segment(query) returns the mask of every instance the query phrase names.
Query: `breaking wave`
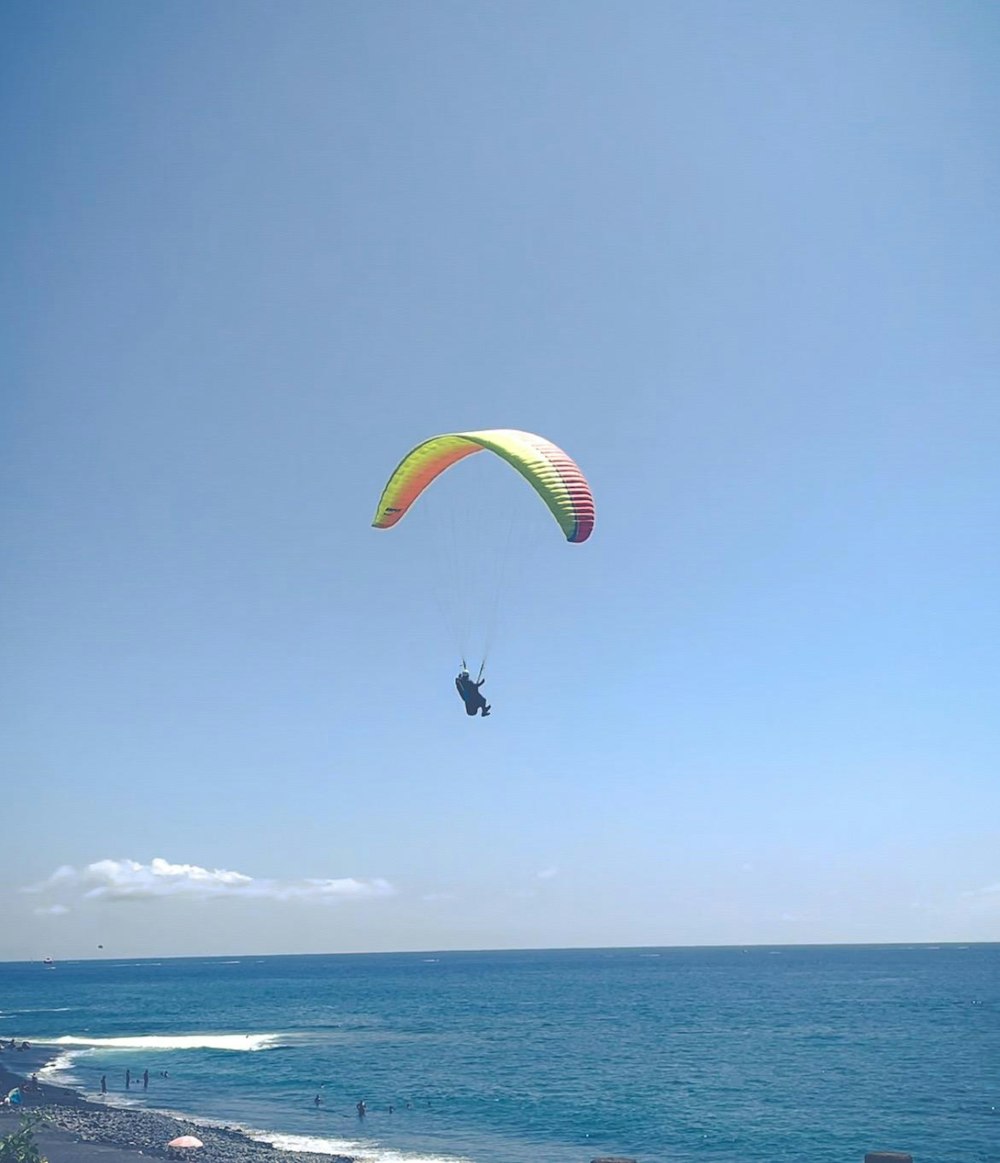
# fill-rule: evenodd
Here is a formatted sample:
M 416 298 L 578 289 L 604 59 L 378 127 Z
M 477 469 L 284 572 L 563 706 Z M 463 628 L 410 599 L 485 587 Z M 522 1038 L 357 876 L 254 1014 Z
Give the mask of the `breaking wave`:
M 151 1035 L 92 1038 L 67 1035 L 51 1039 L 48 1044 L 79 1049 L 172 1051 L 177 1050 L 218 1050 L 238 1052 L 251 1052 L 272 1049 L 288 1042 L 278 1033 L 258 1033 L 254 1034 L 199 1034 L 177 1035 Z
M 360 1163 L 472 1163 L 464 1156 L 407 1152 L 388 1149 L 369 1142 L 349 1140 L 337 1140 L 310 1136 L 247 1131 L 248 1138 L 269 1143 L 280 1151 L 312 1153 L 322 1155 L 349 1155 Z

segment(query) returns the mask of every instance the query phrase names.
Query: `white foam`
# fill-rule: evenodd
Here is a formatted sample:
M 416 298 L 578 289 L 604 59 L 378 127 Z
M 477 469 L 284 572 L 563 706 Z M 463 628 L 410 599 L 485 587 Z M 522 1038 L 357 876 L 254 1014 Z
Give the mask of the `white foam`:
M 8 1011 L 9 1016 L 44 1013 L 51 1013 L 68 1012 L 75 1007 L 65 1006 L 59 1007 L 20 1008 Z
M 179 1035 L 147 1035 L 104 1038 L 91 1038 L 68 1035 L 52 1039 L 48 1044 L 85 1049 L 118 1050 L 152 1050 L 166 1051 L 175 1050 L 210 1049 L 239 1052 L 250 1052 L 270 1049 L 282 1044 L 282 1036 L 275 1033 L 265 1034 L 201 1034 Z
M 71 1052 L 60 1055 L 42 1067 L 38 1072 L 39 1078 L 46 1081 L 64 1080 L 68 1082 L 72 1080 L 71 1068 L 76 1056 Z
M 354 1159 L 368 1163 L 473 1163 L 466 1156 L 401 1152 L 368 1142 L 349 1140 L 337 1140 L 311 1136 L 276 1134 L 268 1132 L 247 1131 L 248 1136 L 258 1141 L 269 1143 L 279 1150 L 334 1155 L 351 1155 Z

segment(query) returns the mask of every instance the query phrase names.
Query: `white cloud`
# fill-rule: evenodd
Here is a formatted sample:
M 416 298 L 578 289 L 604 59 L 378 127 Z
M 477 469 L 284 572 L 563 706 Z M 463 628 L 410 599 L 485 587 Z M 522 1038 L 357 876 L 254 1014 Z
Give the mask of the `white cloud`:
M 389 896 L 395 891 L 389 882 L 380 878 L 365 880 L 355 878 L 323 879 L 310 878 L 288 881 L 257 878 L 232 870 L 204 868 L 196 865 L 171 863 L 161 858 L 154 858 L 148 865 L 132 860 L 101 860 L 78 869 L 63 865 L 44 881 L 25 890 L 31 892 L 43 892 L 75 890 L 85 899 L 100 899 L 114 901 L 174 897 L 197 899 L 218 898 L 248 898 L 278 900 L 340 900 Z M 65 911 L 65 906 L 57 905 L 51 907 Z
M 393 895 L 395 890 L 389 882 L 383 879 L 361 880 L 354 878 L 327 879 L 311 879 L 283 885 L 278 882 L 259 881 L 250 886 L 247 895 L 264 896 L 281 900 L 314 898 L 364 898 Z
M 154 858 L 148 866 L 132 860 L 104 860 L 88 865 L 81 875 L 81 883 L 92 886 L 83 894 L 88 897 L 145 897 L 183 894 L 199 896 L 215 896 L 252 885 L 252 878 L 241 873 L 218 869 L 210 870 L 187 864 L 172 864 L 161 858 Z
M 42 916 L 59 916 L 64 915 L 70 912 L 69 908 L 60 904 L 55 904 L 45 907 L 46 906 L 39 907 L 34 910 L 35 915 Z
M 76 879 L 77 875 L 76 871 L 72 866 L 64 865 L 56 869 L 47 880 L 38 885 L 32 887 L 24 891 L 40 891 L 47 887 L 55 886 L 61 883 L 72 882 Z

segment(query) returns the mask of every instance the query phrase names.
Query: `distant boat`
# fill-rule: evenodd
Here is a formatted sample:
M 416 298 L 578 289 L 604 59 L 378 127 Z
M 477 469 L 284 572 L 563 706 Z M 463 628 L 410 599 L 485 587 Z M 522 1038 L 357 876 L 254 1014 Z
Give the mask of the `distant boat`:
M 55 964 L 51 957 L 44 957 L 43 962 L 44 966 L 48 969 L 55 969 Z

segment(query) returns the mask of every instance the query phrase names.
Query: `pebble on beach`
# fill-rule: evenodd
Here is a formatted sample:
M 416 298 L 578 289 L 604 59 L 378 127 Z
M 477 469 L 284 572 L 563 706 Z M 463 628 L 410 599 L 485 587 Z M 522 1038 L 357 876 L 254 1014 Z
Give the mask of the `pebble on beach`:
M 177 1157 L 166 1148 L 169 1141 L 181 1135 L 194 1134 L 205 1146 L 196 1152 L 200 1163 L 285 1163 L 357 1163 L 349 1156 L 287 1151 L 251 1138 L 236 1128 L 203 1125 L 144 1109 L 116 1107 L 86 1100 L 68 1088 L 43 1083 L 26 1091 L 24 1110 L 3 1109 L 5 1113 L 0 1122 L 0 1137 L 17 1127 L 21 1114 L 39 1114 L 43 1121 L 36 1130 L 43 1135 L 48 1131 L 62 1132 L 80 1144 L 98 1144 L 117 1148 L 127 1153 L 165 1158 Z M 6 1089 L 24 1082 L 24 1077 L 41 1068 L 50 1057 L 42 1048 L 11 1061 L 7 1055 L 0 1059 L 0 1085 Z M 57 1163 L 90 1163 L 84 1150 L 57 1155 L 49 1150 L 48 1155 Z
M 354 1163 L 349 1157 L 278 1150 L 269 1144 L 250 1139 L 239 1130 L 189 1123 L 150 1111 L 115 1108 L 93 1109 L 55 1105 L 41 1105 L 35 1108 L 43 1115 L 48 1126 L 67 1132 L 84 1141 L 113 1145 L 145 1155 L 172 1156 L 165 1145 L 172 1139 L 184 1134 L 197 1135 L 213 1163 L 274 1163 L 277 1158 L 294 1163 L 316 1163 L 320 1158 L 326 1163 Z

